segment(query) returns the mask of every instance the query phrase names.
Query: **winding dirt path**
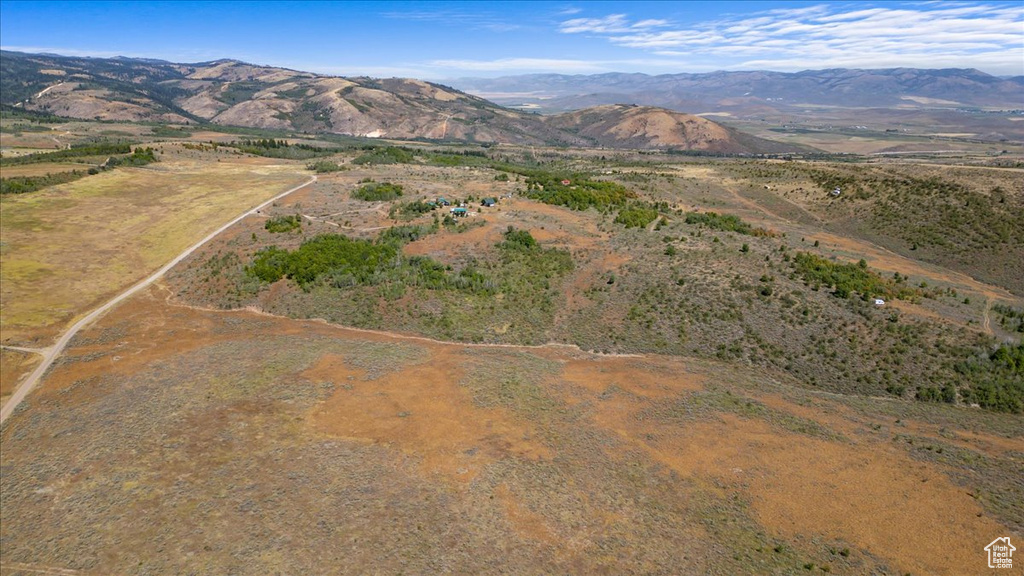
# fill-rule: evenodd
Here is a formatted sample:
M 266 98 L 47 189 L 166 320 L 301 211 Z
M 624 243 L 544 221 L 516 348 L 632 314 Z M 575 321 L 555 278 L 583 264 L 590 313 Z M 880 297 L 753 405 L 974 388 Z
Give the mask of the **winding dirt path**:
M 991 296 L 987 296 L 985 305 L 983 313 L 983 318 L 982 327 L 984 331 L 990 335 L 994 334 L 991 327 L 990 312 L 992 305 L 992 300 Z
M 541 344 L 482 343 L 435 339 L 426 336 L 392 331 L 361 328 L 340 324 L 332 323 L 322 318 L 295 318 L 268 312 L 256 306 L 228 309 L 206 307 L 189 304 L 173 299 L 173 295 L 168 292 L 165 301 L 168 305 L 186 309 L 218 314 L 250 313 L 277 319 L 320 323 L 336 329 L 358 334 L 374 335 L 391 339 L 421 342 L 429 344 L 467 348 L 491 348 L 523 350 L 561 349 L 581 352 L 597 357 L 622 358 L 644 358 L 650 355 L 629 353 L 608 353 L 585 350 L 574 344 L 551 341 Z
M 45 349 L 41 363 L 17 389 L 0 411 L 0 425 L 8 418 L 46 372 L 74 336 L 82 329 L 94 321 L 106 312 L 134 294 L 147 287 L 160 278 L 168 271 L 209 241 L 246 217 L 283 198 L 315 182 L 318 178 L 314 175 L 306 182 L 283 192 L 255 207 L 244 212 L 208 235 L 186 250 L 148 277 L 134 285 L 91 312 L 74 324 L 49 348 Z

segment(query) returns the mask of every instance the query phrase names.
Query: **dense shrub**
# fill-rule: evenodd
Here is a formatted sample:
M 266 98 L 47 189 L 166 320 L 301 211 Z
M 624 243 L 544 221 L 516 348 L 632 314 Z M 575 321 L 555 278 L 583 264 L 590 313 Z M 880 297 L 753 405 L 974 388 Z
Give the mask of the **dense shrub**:
M 257 253 L 252 264 L 247 268 L 247 272 L 265 282 L 274 282 L 286 276 L 305 288 L 326 273 L 350 275 L 359 283 L 366 282 L 379 267 L 394 260 L 398 250 L 393 244 L 385 243 L 376 244 L 367 240 L 350 239 L 342 235 L 327 234 L 314 237 L 302 243 L 298 249 L 290 252 L 272 246 Z
M 615 223 L 623 224 L 627 228 L 632 228 L 636 227 L 641 228 L 645 227 L 658 218 L 658 211 L 654 208 L 641 205 L 632 205 L 621 210 L 615 219 Z
M 144 148 L 135 148 L 131 155 L 121 157 L 117 156 L 109 158 L 106 162 L 105 167 L 110 168 L 121 166 L 129 167 L 136 166 L 141 166 L 158 161 L 157 160 L 154 149 L 148 147 Z
M 273 233 L 282 233 L 291 231 L 301 229 L 301 217 L 297 215 L 287 215 L 268 219 L 265 224 L 265 229 Z
M 412 225 L 404 225 L 400 226 L 394 226 L 382 231 L 378 238 L 383 242 L 392 242 L 402 244 L 414 241 L 433 233 L 438 230 L 438 226 Z
M 504 239 L 498 246 L 508 250 L 532 250 L 538 246 L 537 242 L 528 231 L 516 229 L 510 225 L 507 230 L 503 233 Z
M 319 174 L 335 172 L 347 170 L 348 168 L 331 161 L 325 160 L 318 160 L 318 161 L 311 163 L 306 166 L 307 169 L 314 171 Z
M 95 144 L 80 145 L 61 150 L 0 159 L 0 165 L 4 166 L 19 165 L 46 162 L 53 162 L 68 159 L 95 156 L 109 156 L 132 153 L 131 145 L 126 143 L 99 143 Z
M 403 186 L 387 182 L 367 182 L 352 193 L 352 197 L 367 201 L 389 201 L 397 199 L 403 195 Z
M 718 230 L 749 235 L 754 233 L 754 228 L 736 216 L 720 214 L 713 212 L 688 212 L 685 217 L 686 224 L 695 224 Z
M 336 154 L 345 150 L 341 148 L 321 147 L 304 144 L 291 144 L 285 140 L 267 139 L 246 140 L 235 141 L 228 145 L 246 153 L 265 157 L 300 160 Z
M 13 177 L 0 180 L 0 194 L 4 195 L 9 194 L 16 194 L 29 193 L 50 186 L 71 182 L 86 176 L 86 172 L 77 171 L 64 172 L 42 176 L 22 177 Z
M 843 298 L 848 298 L 855 292 L 866 298 L 874 296 L 881 296 L 889 298 L 913 299 L 923 295 L 922 291 L 908 287 L 902 277 L 898 280 L 883 278 L 873 271 L 868 269 L 866 262 L 862 260 L 856 264 L 846 264 L 835 262 L 807 252 L 798 252 L 793 259 L 793 267 L 806 283 L 816 288 L 823 285 L 834 289 L 833 295 Z
M 397 218 L 412 219 L 418 216 L 433 211 L 438 207 L 434 204 L 420 200 L 396 203 L 389 209 L 389 217 L 393 219 Z M 447 214 L 445 218 L 450 218 Z
M 406 149 L 397 147 L 382 147 L 375 148 L 370 151 L 355 158 L 351 163 L 361 165 L 367 164 L 372 165 L 404 163 L 411 163 L 414 159 L 414 154 L 410 151 Z
M 960 389 L 965 402 L 976 403 L 984 408 L 996 411 L 1018 413 L 1024 412 L 1024 343 L 1017 344 L 1002 344 L 987 357 L 963 362 L 956 366 L 956 371 L 970 382 L 970 387 Z
M 256 253 L 251 264 L 245 268 L 246 274 L 265 282 L 274 282 L 287 277 L 308 291 L 315 282 L 324 282 L 334 288 L 386 285 L 402 294 L 407 286 L 438 290 L 451 290 L 466 291 L 481 295 L 493 293 L 494 283 L 472 265 L 455 274 L 450 268 L 429 258 L 420 256 L 402 256 L 400 245 L 434 231 L 433 227 L 413 226 L 400 226 L 383 231 L 376 241 L 350 239 L 342 235 L 321 235 L 306 241 L 294 252 L 271 246 Z

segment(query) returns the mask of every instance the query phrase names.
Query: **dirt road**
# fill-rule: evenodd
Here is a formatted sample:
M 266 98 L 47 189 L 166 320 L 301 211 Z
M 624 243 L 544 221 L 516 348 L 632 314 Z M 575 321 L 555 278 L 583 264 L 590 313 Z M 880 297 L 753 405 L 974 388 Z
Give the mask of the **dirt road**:
M 107 311 L 152 283 L 203 245 L 244 218 L 282 198 L 315 182 L 317 178 L 314 174 L 307 182 L 279 194 L 238 216 L 208 235 L 197 243 L 187 249 L 154 273 L 88 314 L 73 325 L 49 348 L 45 350 L 41 363 L 18 388 L 0 411 L 0 425 L 8 418 L 46 372 L 68 343 L 80 330 L 98 318 Z

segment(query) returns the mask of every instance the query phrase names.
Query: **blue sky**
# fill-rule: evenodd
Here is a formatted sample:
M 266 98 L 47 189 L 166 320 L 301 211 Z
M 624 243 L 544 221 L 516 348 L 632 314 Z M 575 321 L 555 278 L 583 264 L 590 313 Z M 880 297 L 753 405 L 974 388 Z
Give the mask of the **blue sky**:
M 407 76 L 431 79 L 537 73 L 645 72 L 649 74 L 761 69 L 787 71 L 839 67 L 976 68 L 997 75 L 1024 75 L 1024 1 L 1001 2 L 503 2 L 36 2 L 0 0 L 0 46 L 11 50 L 105 57 L 121 55 L 191 62 L 225 58 L 337 75 Z

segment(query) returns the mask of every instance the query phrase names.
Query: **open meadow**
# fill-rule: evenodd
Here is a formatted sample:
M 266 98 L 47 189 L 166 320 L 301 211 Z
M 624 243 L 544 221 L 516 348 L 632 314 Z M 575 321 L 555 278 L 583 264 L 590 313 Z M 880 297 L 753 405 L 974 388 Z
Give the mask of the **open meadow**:
M 164 161 L 142 168 L 121 168 L 28 194 L 3 196 L 0 229 L 3 239 L 0 255 L 3 307 L 0 317 L 4 345 L 47 346 L 72 320 L 157 269 L 194 242 L 244 210 L 307 179 L 298 166 L 252 159 L 193 159 L 178 157 L 171 151 Z M 30 164 L 13 168 L 31 168 L 39 165 Z

